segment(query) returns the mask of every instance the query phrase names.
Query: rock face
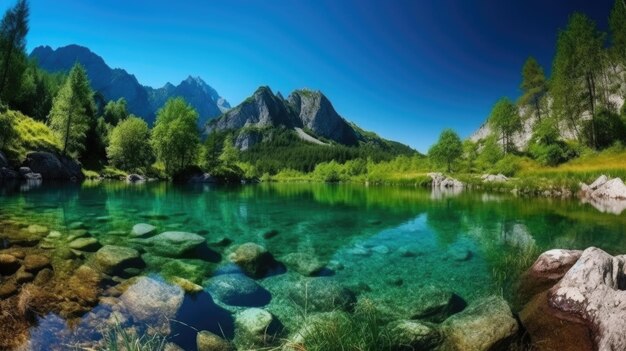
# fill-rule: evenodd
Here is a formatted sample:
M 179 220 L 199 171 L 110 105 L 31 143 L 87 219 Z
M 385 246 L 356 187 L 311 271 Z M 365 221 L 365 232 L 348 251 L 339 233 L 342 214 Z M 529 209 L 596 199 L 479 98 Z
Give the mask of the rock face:
M 26 159 L 23 164 L 23 167 L 28 167 L 35 173 L 41 174 L 41 177 L 45 180 L 63 180 L 80 181 L 84 179 L 81 167 L 77 162 L 66 157 L 47 152 L 32 152 L 26 155 Z
M 199 114 L 199 124 L 204 125 L 208 119 L 215 117 L 231 107 L 216 91 L 199 78 L 189 77 L 177 86 L 168 83 L 163 87 L 158 89 L 142 86 L 135 77 L 122 69 L 111 69 L 101 57 L 92 52 L 87 48 L 76 45 L 70 45 L 55 50 L 47 46 L 38 47 L 34 49 L 30 56 L 36 59 L 41 68 L 51 72 L 68 71 L 77 61 L 85 67 L 93 89 L 101 93 L 106 100 L 116 100 L 123 97 L 127 102 L 129 112 L 144 118 L 151 125 L 157 112 L 169 98 L 181 96 L 193 106 Z
M 580 194 L 583 202 L 590 204 L 600 211 L 620 215 L 626 208 L 626 186 L 620 178 L 615 178 L 611 179 L 604 175 L 602 175 L 595 180 L 592 184 L 588 185 L 582 183 L 580 184 L 581 190 Z
M 176 232 L 173 231 L 169 232 L 165 232 L 143 241 L 148 245 L 147 249 L 155 254 L 170 257 L 179 257 L 184 255 L 184 254 L 193 250 L 207 241 L 204 238 L 194 233 L 182 232 Z
M 494 350 L 503 345 L 513 337 L 518 331 L 518 324 L 511 311 L 506 301 L 500 297 L 490 297 L 476 301 L 463 311 L 450 317 L 443 323 L 441 328 L 445 338 L 445 350 L 456 351 L 485 351 Z
M 618 256 L 614 257 L 599 249 L 591 247 L 585 250 L 576 263 L 548 293 L 548 302 L 551 307 L 559 311 L 566 318 L 575 320 L 585 323 L 591 331 L 598 350 L 621 350 L 626 349 L 626 298 L 626 273 L 623 268 L 626 263 L 626 256 Z
M 182 304 L 184 297 L 184 292 L 179 286 L 173 286 L 151 278 L 145 277 L 141 277 L 133 284 L 121 295 L 120 299 L 123 303 L 125 308 L 131 313 L 135 320 L 156 325 L 162 327 L 169 324 L 169 320 L 175 316 Z

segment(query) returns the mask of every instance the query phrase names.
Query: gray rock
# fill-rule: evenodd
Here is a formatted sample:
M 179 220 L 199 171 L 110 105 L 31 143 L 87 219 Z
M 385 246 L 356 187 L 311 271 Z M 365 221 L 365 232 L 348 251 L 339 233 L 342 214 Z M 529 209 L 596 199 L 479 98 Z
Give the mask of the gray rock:
M 548 294 L 548 303 L 552 308 L 556 309 L 563 318 L 585 324 L 591 332 L 598 350 L 622 350 L 626 349 L 626 298 L 624 291 L 626 287 L 626 273 L 624 269 L 626 262 L 626 256 L 618 256 L 614 257 L 597 248 L 592 247 L 583 251 L 579 259 L 555 286 L 551 288 Z
M 144 182 L 146 181 L 146 177 L 143 176 L 138 174 L 129 174 L 128 176 L 127 174 L 126 181 L 129 183 L 137 183 Z
M 268 311 L 258 308 L 249 308 L 237 314 L 235 318 L 236 332 L 237 330 L 236 344 L 243 348 L 258 347 L 268 345 L 273 341 L 276 336 L 277 330 L 274 328 L 275 322 L 274 316 Z
M 180 287 L 172 285 L 147 277 L 141 277 L 121 295 L 120 299 L 123 303 L 125 308 L 128 310 L 135 320 L 154 326 L 162 330 L 169 330 L 169 320 L 175 316 L 183 303 L 184 296 L 184 292 Z
M 255 278 L 263 277 L 269 270 L 275 262 L 271 254 L 263 247 L 254 243 L 246 243 L 237 247 L 228 257 L 231 262 L 237 265 L 248 275 Z
M 111 275 L 119 273 L 125 269 L 128 268 L 141 266 L 143 263 L 137 250 L 131 248 L 111 245 L 105 245 L 94 254 L 92 258 L 94 267 L 103 273 Z
M 205 290 L 216 299 L 226 304 L 236 306 L 263 306 L 270 302 L 271 296 L 268 291 L 262 287 L 253 280 L 246 276 L 241 274 L 224 274 L 209 279 L 205 284 Z
M 155 233 L 157 228 L 155 226 L 148 224 L 144 223 L 141 223 L 134 225 L 131 232 L 131 235 L 135 237 L 140 237 L 149 236 Z
M 196 337 L 197 351 L 232 351 L 233 349 L 232 345 L 226 340 L 208 331 L 199 331 Z
M 335 310 L 342 310 L 347 311 L 351 310 L 356 302 L 356 298 L 353 292 L 348 289 L 343 287 L 332 278 L 323 277 L 302 280 L 290 286 L 289 291 L 289 296 L 294 302 L 300 306 L 305 307 L 310 311 L 327 312 Z
M 495 182 L 507 182 L 508 180 L 508 178 L 502 174 L 492 175 L 494 174 L 485 174 L 481 176 L 481 178 L 484 183 Z
M 23 164 L 24 167 L 28 167 L 35 173 L 39 173 L 45 180 L 67 180 L 80 181 L 84 179 L 81 167 L 77 162 L 66 157 L 47 152 L 32 152 L 26 155 L 26 159 Z
M 445 347 L 444 350 L 457 351 L 487 351 L 494 350 L 506 344 L 513 337 L 517 334 L 519 326 L 517 321 L 514 317 L 506 301 L 502 297 L 496 296 L 476 300 L 467 308 L 463 311 L 450 317 L 442 324 L 441 329 L 444 336 Z
M 101 246 L 97 239 L 90 237 L 81 237 L 83 238 L 78 238 L 70 242 L 68 245 L 71 249 L 90 252 L 98 250 Z
M 180 257 L 189 252 L 195 249 L 206 242 L 205 238 L 193 233 L 185 232 L 169 231 L 157 235 L 151 238 L 144 240 L 144 243 L 148 245 L 148 250 L 155 254 L 170 257 Z
M 390 323 L 386 328 L 391 344 L 392 350 L 404 350 L 408 351 L 419 350 L 434 350 L 442 341 L 441 335 L 435 326 L 430 324 L 411 320 L 398 320 Z
M 281 261 L 290 269 L 295 271 L 305 276 L 312 276 L 318 273 L 324 269 L 325 265 L 319 261 L 315 255 L 308 253 L 291 253 L 284 256 Z
M 235 143 L 235 147 L 241 151 L 245 151 L 259 143 L 263 141 L 263 136 L 261 132 L 251 130 L 251 131 L 242 130 L 237 136 Z

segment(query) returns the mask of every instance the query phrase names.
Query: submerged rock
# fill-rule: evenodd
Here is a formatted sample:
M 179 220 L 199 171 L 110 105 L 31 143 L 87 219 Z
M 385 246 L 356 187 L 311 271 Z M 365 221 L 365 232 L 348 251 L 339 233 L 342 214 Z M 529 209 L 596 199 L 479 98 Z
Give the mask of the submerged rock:
M 135 237 L 140 237 L 149 236 L 155 233 L 157 228 L 155 226 L 148 224 L 144 223 L 141 223 L 134 225 L 131 232 L 131 235 Z
M 237 332 L 236 343 L 239 347 L 248 348 L 257 346 L 264 346 L 270 344 L 274 339 L 278 332 L 277 324 L 273 315 L 268 311 L 258 308 L 249 308 L 237 314 L 235 318 L 235 323 Z
M 287 267 L 287 268 L 295 271 L 305 276 L 311 276 L 315 275 L 324 269 L 325 265 L 319 261 L 315 255 L 308 253 L 292 253 L 284 256 L 281 260 Z
M 144 240 L 144 243 L 148 245 L 148 250 L 158 255 L 170 257 L 180 257 L 189 252 L 195 249 L 207 241 L 204 238 L 194 233 L 185 232 L 169 231 L 157 235 L 151 238 Z
M 442 342 L 441 335 L 435 326 L 422 322 L 410 320 L 398 320 L 400 321 L 391 322 L 386 328 L 391 344 L 392 349 L 400 351 L 401 350 L 411 351 L 416 350 L 433 350 Z
M 138 251 L 134 249 L 126 247 L 110 245 L 106 245 L 97 251 L 92 258 L 95 268 L 106 274 L 117 274 L 127 268 L 142 266 L 143 264 Z
M 17 271 L 20 268 L 20 264 L 16 257 L 12 255 L 6 254 L 0 254 L 0 275 L 11 275 Z
M 271 297 L 270 293 L 253 280 L 246 276 L 241 274 L 224 274 L 209 279 L 205 285 L 207 292 L 216 299 L 226 304 L 236 306 L 263 306 L 269 303 Z
M 169 330 L 169 320 L 174 317 L 182 305 L 184 297 L 184 292 L 180 287 L 171 285 L 148 277 L 140 277 L 121 295 L 120 299 L 126 308 L 131 314 L 135 320 L 154 326 L 162 330 Z
M 89 252 L 98 250 L 101 246 L 97 239 L 90 237 L 81 237 L 83 238 L 78 238 L 72 241 L 68 244 L 69 248 L 76 250 Z
M 356 297 L 353 292 L 346 288 L 341 286 L 338 282 L 331 278 L 325 277 L 319 277 L 302 280 L 290 286 L 289 291 L 289 297 L 297 304 L 302 307 L 306 307 L 310 311 L 327 312 L 335 310 L 342 310 L 347 311 L 352 310 L 356 301 Z
M 254 243 L 246 243 L 237 247 L 228 257 L 231 262 L 237 265 L 248 275 L 255 278 L 263 277 L 271 268 L 275 263 L 275 262 L 271 254 L 263 247 Z
M 28 272 L 35 273 L 50 267 L 50 260 L 47 256 L 36 254 L 32 254 L 25 257 L 23 261 L 23 265 L 24 269 Z
M 204 331 L 199 331 L 196 337 L 197 351 L 232 351 L 233 349 L 232 345 L 226 340 L 208 331 L 202 330 Z
M 494 350 L 510 341 L 510 339 L 516 335 L 519 327 L 517 321 L 512 314 L 511 310 L 506 301 L 502 297 L 496 296 L 485 298 L 476 301 L 463 311 L 448 318 L 442 325 L 442 331 L 445 341 L 445 350 L 456 351 L 485 351 Z
M 392 319 L 407 320 L 420 320 L 435 323 L 441 323 L 449 317 L 460 312 L 466 308 L 467 304 L 460 296 L 449 290 L 433 286 L 427 286 L 404 296 L 400 299 L 395 298 L 378 301 L 377 305 L 377 309 L 385 315 Z

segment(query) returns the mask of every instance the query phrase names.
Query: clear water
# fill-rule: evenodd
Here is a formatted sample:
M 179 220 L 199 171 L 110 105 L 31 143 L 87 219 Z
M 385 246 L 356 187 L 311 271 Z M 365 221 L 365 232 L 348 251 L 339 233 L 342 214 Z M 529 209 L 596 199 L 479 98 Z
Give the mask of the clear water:
M 129 185 L 119 182 L 104 182 L 4 190 L 0 198 L 0 220 L 42 225 L 68 236 L 70 223 L 79 221 L 86 224 L 91 234 L 103 244 L 128 245 L 128 233 L 134 224 L 144 222 L 156 225 L 160 231 L 177 230 L 199 233 L 211 243 L 226 237 L 234 242 L 228 247 L 215 246 L 195 259 L 205 260 L 206 279 L 224 269 L 230 248 L 242 243 L 253 242 L 265 246 L 277 259 L 294 252 L 312 253 L 332 268 L 323 272 L 342 285 L 359 291 L 359 298 L 368 298 L 390 308 L 401 303 L 410 295 L 433 286 L 454 291 L 468 302 L 485 295 L 500 294 L 508 296 L 519 274 L 540 252 L 553 248 L 585 248 L 593 245 L 614 254 L 626 252 L 626 215 L 605 214 L 575 200 L 527 199 L 509 196 L 467 192 L 453 196 L 432 193 L 426 189 L 345 185 L 299 184 L 264 184 L 227 188 L 203 186 L 197 187 L 180 187 L 164 183 Z M 233 337 L 233 315 L 239 308 L 220 304 L 204 293 L 187 296 L 176 319 L 197 329 L 205 329 Z M 272 295 L 265 307 L 290 329 L 296 311 L 284 288 L 302 277 L 297 273 L 286 270 L 257 281 Z M 31 331 L 31 340 L 50 347 L 67 343 L 60 335 L 68 323 L 56 315 L 43 316 Z M 175 322 L 172 326 L 172 339 L 185 348 L 194 349 L 196 333 L 191 328 Z M 162 265 L 148 265 L 142 274 L 167 275 Z M 273 230 L 277 234 L 267 240 L 263 234 Z

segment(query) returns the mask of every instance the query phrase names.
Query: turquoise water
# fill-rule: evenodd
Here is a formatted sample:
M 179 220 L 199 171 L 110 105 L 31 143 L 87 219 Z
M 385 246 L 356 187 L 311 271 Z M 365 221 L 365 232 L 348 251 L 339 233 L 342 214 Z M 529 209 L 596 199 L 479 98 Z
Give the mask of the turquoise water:
M 352 290 L 359 299 L 371 299 L 383 310 L 392 311 L 413 295 L 434 288 L 453 291 L 469 303 L 479 297 L 495 294 L 511 296 L 517 276 L 543 251 L 553 248 L 583 248 L 597 246 L 613 254 L 626 252 L 626 216 L 600 213 L 592 207 L 574 200 L 528 199 L 509 196 L 467 192 L 455 195 L 433 194 L 427 189 L 344 185 L 300 184 L 264 184 L 227 188 L 205 186 L 181 187 L 163 183 L 132 185 L 104 182 L 4 190 L 0 198 L 0 232 L 12 226 L 39 224 L 62 233 L 60 238 L 42 240 L 39 244 L 55 255 L 78 222 L 103 245 L 137 246 L 127 234 L 136 223 L 151 223 L 161 232 L 174 230 L 197 233 L 206 238 L 209 247 L 178 259 L 147 260 L 140 274 L 168 279 L 174 274 L 202 284 L 212 276 L 231 270 L 227 256 L 237 245 L 250 242 L 262 245 L 280 262 L 285 255 L 296 252 L 311 254 L 327 267 L 318 274 Z M 187 295 L 172 325 L 171 340 L 186 348 L 195 348 L 195 329 L 210 330 L 230 338 L 234 337 L 233 315 L 244 308 L 221 303 L 205 292 Z M 286 291 L 304 277 L 280 264 L 267 276 L 256 280 L 269 295 L 257 304 L 271 312 L 289 332 L 297 328 L 298 309 Z M 41 316 L 29 333 L 33 345 L 50 347 L 97 338 L 99 333 L 87 333 L 79 329 L 86 316 L 78 316 L 71 323 L 54 314 Z M 183 271 L 171 261 L 183 262 L 194 269 Z M 101 304 L 97 304 L 88 316 L 98 315 Z M 79 261 L 89 257 L 73 257 Z

